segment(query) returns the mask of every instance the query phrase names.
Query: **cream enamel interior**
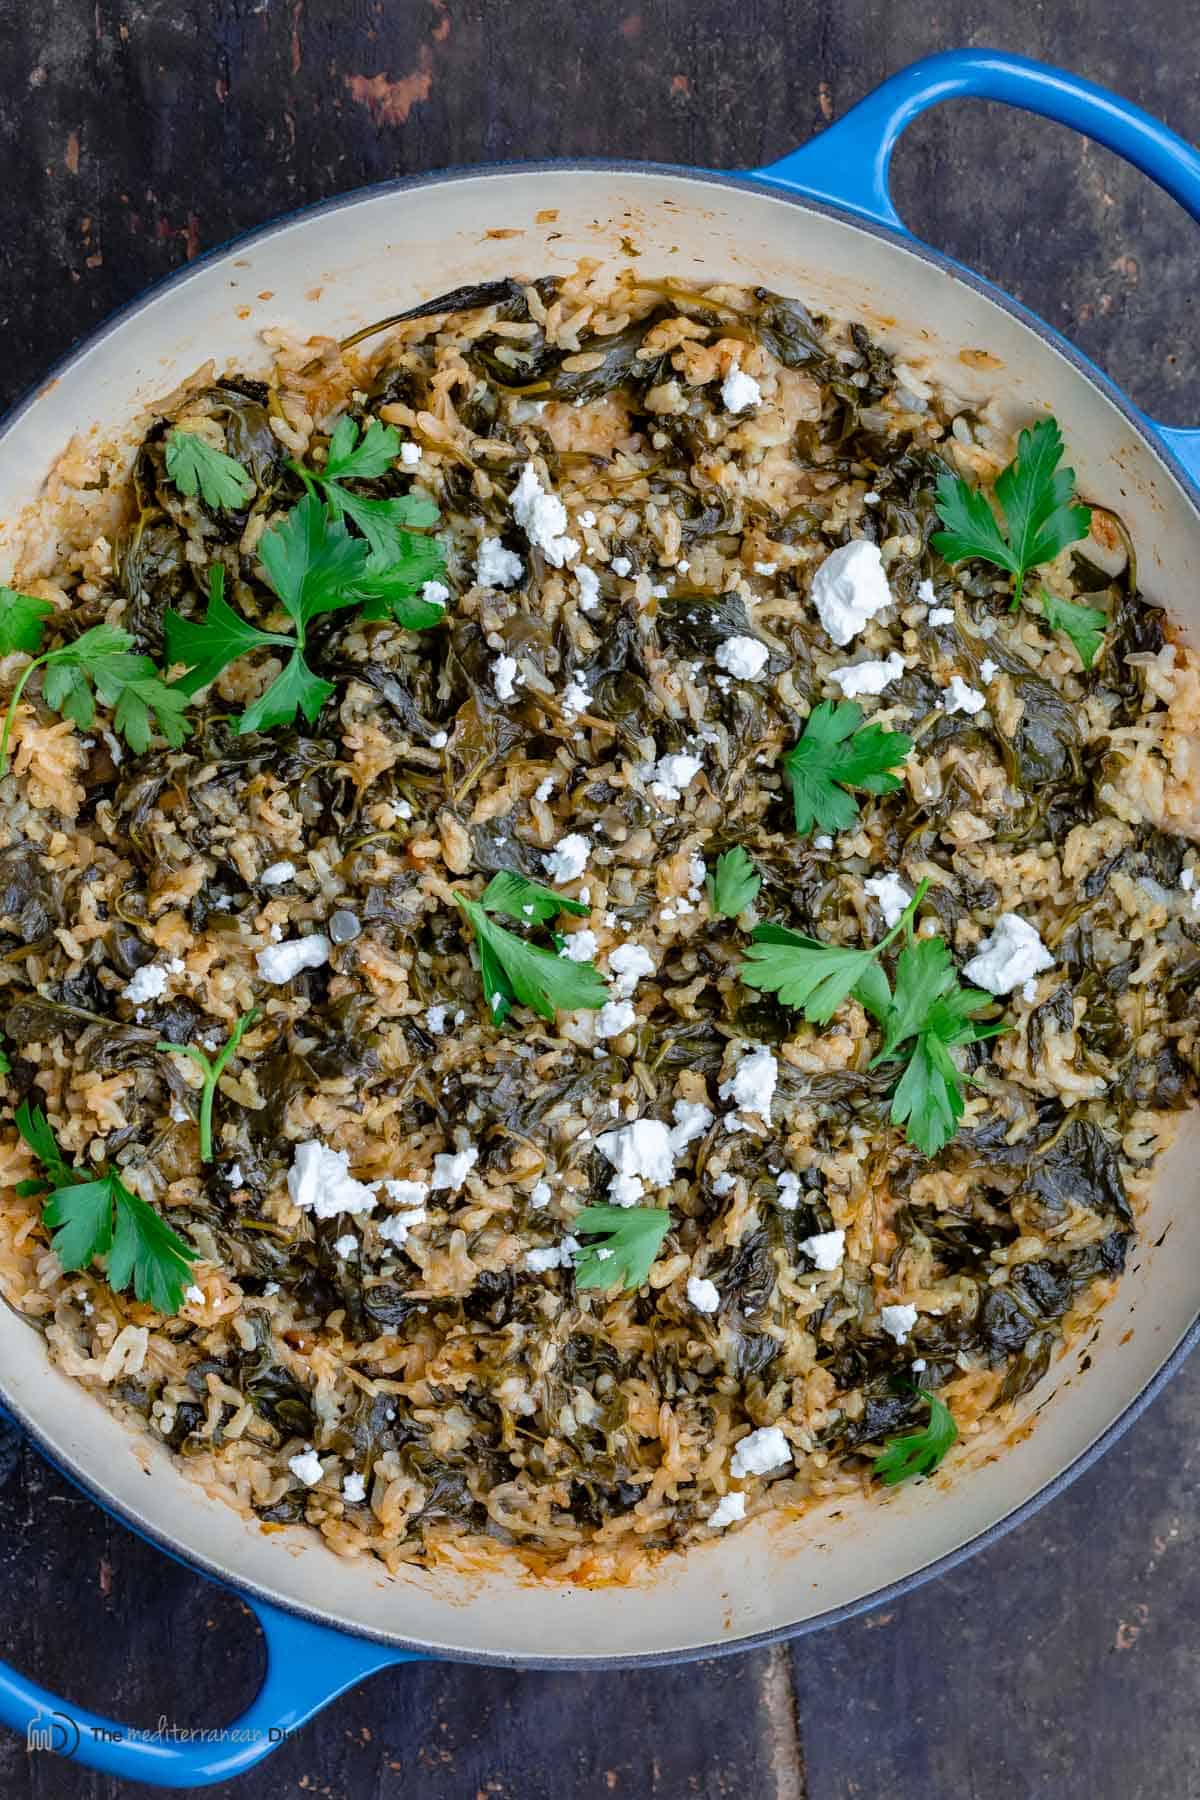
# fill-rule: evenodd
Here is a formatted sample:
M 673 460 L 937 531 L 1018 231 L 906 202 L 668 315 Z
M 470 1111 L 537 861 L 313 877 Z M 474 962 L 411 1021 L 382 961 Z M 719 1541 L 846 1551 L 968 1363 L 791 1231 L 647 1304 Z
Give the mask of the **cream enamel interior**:
M 1083 494 L 1119 508 L 1137 542 L 1143 591 L 1170 609 L 1188 636 L 1200 625 L 1200 521 L 1183 488 L 1118 406 L 1041 336 L 970 284 L 888 239 L 780 196 L 668 171 L 567 169 L 499 171 L 368 193 L 334 209 L 298 218 L 193 270 L 91 344 L 19 414 L 0 443 L 0 519 L 17 519 L 73 433 L 118 436 L 140 408 L 208 358 L 252 372 L 266 362 L 256 335 L 269 322 L 335 336 L 467 281 L 569 270 L 584 256 L 621 268 L 636 248 L 642 269 L 687 279 L 760 282 L 824 310 L 856 318 L 957 393 L 1004 392 L 1017 416 L 1050 407 L 1061 421 Z M 118 1509 L 218 1574 L 342 1626 L 452 1654 L 540 1661 L 657 1655 L 736 1643 L 853 1604 L 961 1547 L 1023 1504 L 1083 1454 L 1135 1400 L 1194 1322 L 1200 1261 L 1200 1119 L 1190 1118 L 1163 1166 L 1139 1248 L 1093 1342 L 1066 1355 L 1026 1403 L 1033 1429 L 1010 1431 L 1008 1447 L 977 1445 L 955 1477 L 796 1521 L 765 1520 L 651 1569 L 635 1587 L 592 1591 L 535 1583 L 517 1574 L 413 1572 L 391 1582 L 376 1561 L 342 1562 L 302 1531 L 264 1533 L 191 1485 L 164 1451 L 131 1436 L 73 1382 L 48 1366 L 40 1337 L 7 1309 L 0 1312 L 0 1390 L 55 1454 Z M 960 360 L 960 352 L 985 350 L 1003 366 L 983 374 Z M 0 570 L 12 545 L 0 526 Z

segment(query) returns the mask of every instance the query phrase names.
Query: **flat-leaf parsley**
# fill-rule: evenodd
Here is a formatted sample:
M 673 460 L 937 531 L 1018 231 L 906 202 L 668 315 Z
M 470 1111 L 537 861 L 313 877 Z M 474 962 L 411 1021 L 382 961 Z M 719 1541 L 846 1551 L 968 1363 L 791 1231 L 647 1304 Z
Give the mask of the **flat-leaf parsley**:
M 812 712 L 796 745 L 783 757 L 782 766 L 793 796 L 796 831 L 803 835 L 816 829 L 831 833 L 848 829 L 858 815 L 859 805 L 848 789 L 857 789 L 878 795 L 894 791 L 902 782 L 892 771 L 901 765 L 912 749 L 912 740 L 903 734 L 888 732 L 877 724 L 864 725 L 863 710 L 851 701 L 820 703 Z

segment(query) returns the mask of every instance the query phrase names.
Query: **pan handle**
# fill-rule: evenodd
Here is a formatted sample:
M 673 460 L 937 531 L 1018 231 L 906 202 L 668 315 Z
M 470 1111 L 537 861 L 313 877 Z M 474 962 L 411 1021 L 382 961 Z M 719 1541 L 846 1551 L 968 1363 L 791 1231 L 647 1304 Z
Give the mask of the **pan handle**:
M 27 1752 L 51 1751 L 116 1779 L 174 1788 L 199 1788 L 236 1777 L 254 1767 L 333 1699 L 383 1667 L 427 1658 L 350 1636 L 250 1599 L 267 1643 L 267 1669 L 263 1684 L 247 1710 L 227 1726 L 217 1729 L 176 1727 L 163 1720 L 158 1728 L 140 1731 L 79 1708 L 0 1663 L 0 1721 L 24 1735 Z
M 1084 133 L 1140 168 L 1200 222 L 1200 152 L 1153 116 L 1094 83 L 1034 60 L 987 48 L 939 52 L 916 62 L 889 78 L 826 130 L 799 149 L 751 173 L 766 183 L 799 190 L 910 237 L 892 201 L 888 178 L 893 150 L 906 127 L 930 106 L 958 98 L 981 98 L 1039 114 Z M 1193 480 L 1200 483 L 1200 431 L 1167 427 L 1146 419 L 1167 450 Z

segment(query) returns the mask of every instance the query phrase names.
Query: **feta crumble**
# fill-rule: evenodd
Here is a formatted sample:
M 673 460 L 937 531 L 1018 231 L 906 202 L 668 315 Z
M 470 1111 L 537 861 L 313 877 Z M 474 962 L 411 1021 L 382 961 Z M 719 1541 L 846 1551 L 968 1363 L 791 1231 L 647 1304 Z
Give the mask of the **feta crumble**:
M 813 1261 L 818 1271 L 831 1272 L 839 1268 L 844 1260 L 845 1230 L 837 1229 L 824 1233 L 814 1234 L 799 1243 L 798 1248 Z
M 991 658 L 985 658 L 980 664 L 980 678 L 986 684 L 990 684 L 998 672 L 998 666 Z
M 596 1147 L 619 1176 L 633 1177 L 656 1188 L 669 1184 L 674 1179 L 675 1159 L 668 1126 L 663 1121 L 643 1118 L 633 1121 L 596 1138 Z M 615 1204 L 632 1204 L 632 1201 L 618 1200 Z
M 376 1206 L 376 1194 L 371 1187 L 358 1181 L 350 1175 L 348 1152 L 331 1149 L 319 1140 L 309 1140 L 296 1146 L 287 1179 L 288 1190 L 293 1204 L 301 1211 L 311 1212 L 318 1221 L 333 1218 L 340 1213 L 358 1215 L 370 1212 Z
M 735 364 L 725 376 L 721 389 L 722 404 L 728 412 L 736 414 L 759 405 L 762 398 L 760 384 Z
M 591 846 L 587 837 L 579 833 L 571 833 L 559 840 L 554 849 L 543 857 L 544 867 L 554 882 L 568 882 L 581 876 L 587 864 Z
M 366 1500 L 366 1484 L 364 1474 L 352 1470 L 343 1477 L 342 1488 L 343 1499 L 349 1504 L 360 1504 Z
M 971 960 L 964 965 L 963 973 L 967 980 L 993 994 L 1008 993 L 1031 978 L 1053 966 L 1054 958 L 1044 945 L 1036 929 L 1015 913 L 1004 913 Z
M 734 635 L 720 643 L 715 652 L 715 662 L 737 680 L 755 680 L 763 673 L 769 659 L 768 647 L 755 638 L 745 635 Z
M 651 954 L 641 945 L 636 943 L 626 943 L 615 946 L 608 954 L 608 968 L 614 978 L 614 992 L 620 998 L 629 998 L 633 993 L 640 979 L 655 974 L 656 966 Z
M 703 768 L 702 759 L 689 752 L 667 753 L 659 759 L 654 767 L 650 784 L 652 793 L 658 798 L 670 803 L 677 802 Z
M 507 654 L 499 654 L 492 662 L 492 676 L 493 686 L 497 699 L 503 703 L 510 701 L 515 697 L 515 688 L 518 678 L 518 666 L 516 658 Z
M 403 465 L 411 467 L 416 466 L 421 460 L 422 453 L 420 445 L 410 440 L 400 443 L 400 458 Z
M 674 1102 L 673 1110 L 673 1124 L 670 1131 L 670 1143 L 673 1154 L 678 1157 L 696 1140 L 705 1134 L 713 1122 L 714 1115 L 708 1106 L 702 1103 L 681 1099 Z
M 547 804 L 556 786 L 557 779 L 553 774 L 543 779 L 535 790 L 534 797 L 540 804 Z
M 531 1205 L 540 1208 L 548 1205 L 552 1197 L 552 1190 L 549 1182 L 543 1179 L 536 1182 L 529 1195 L 529 1201 Z
M 123 997 L 135 1004 L 143 1004 L 161 997 L 168 984 L 168 970 L 162 964 L 150 963 L 136 970 L 133 976 L 123 991 Z
M 948 688 L 944 689 L 942 704 L 946 713 L 951 714 L 960 711 L 969 715 L 978 714 L 986 705 L 986 695 L 972 687 L 960 676 L 956 674 L 951 677 Z
M 335 1240 L 333 1248 L 336 1255 L 342 1260 L 347 1260 L 356 1255 L 358 1248 L 358 1239 L 351 1233 L 347 1233 Z
M 917 1321 L 918 1313 L 917 1308 L 909 1303 L 897 1305 L 886 1305 L 880 1309 L 880 1322 L 883 1330 L 894 1339 L 899 1346 L 904 1344 Z
M 899 655 L 893 651 L 885 661 L 866 661 L 832 670 L 829 677 L 840 686 L 845 697 L 853 698 L 863 695 L 878 695 L 884 688 L 904 674 L 906 665 Z
M 603 1040 L 618 1037 L 637 1024 L 637 1013 L 631 1002 L 625 998 L 606 1002 L 599 1010 L 596 1019 L 596 1036 Z
M 406 1244 L 412 1229 L 426 1221 L 428 1215 L 424 1204 L 417 1203 L 406 1206 L 376 1224 L 379 1236 L 396 1247 L 401 1248 Z M 385 1190 L 411 1189 L 418 1190 L 423 1198 L 428 1191 L 426 1184 L 407 1182 L 385 1182 Z M 399 1198 L 398 1194 L 392 1194 L 392 1198 Z
M 440 606 L 444 609 L 451 597 L 449 587 L 437 580 L 428 580 L 423 584 L 421 592 L 422 598 L 427 604 Z
M 945 607 L 935 607 L 929 612 L 927 621 L 932 627 L 953 624 L 955 617 L 953 608 Z M 930 590 L 932 597 L 932 586 Z
M 307 1487 L 313 1487 L 322 1480 L 324 1473 L 320 1458 L 311 1447 L 302 1453 L 289 1459 L 288 1466 L 292 1474 Z
M 889 872 L 880 877 L 867 878 L 863 883 L 865 892 L 879 903 L 886 927 L 890 929 L 898 920 L 912 899 L 912 895 L 903 885 L 895 873 Z
M 264 980 L 276 985 L 284 984 L 303 971 L 320 967 L 328 963 L 331 950 L 330 939 L 323 934 L 315 933 L 309 936 L 290 940 L 280 944 L 272 944 L 256 953 L 256 962 L 259 974 Z
M 439 1003 L 427 1008 L 425 1015 L 425 1022 L 426 1028 L 432 1035 L 442 1035 L 446 1029 L 446 1017 L 449 1009 L 447 1003 Z
M 712 1185 L 714 1195 L 720 1198 L 726 1197 L 734 1188 L 736 1179 L 732 1172 L 724 1172 L 714 1178 Z
M 771 1106 L 778 1079 L 778 1063 L 772 1052 L 766 1047 L 760 1046 L 752 1049 L 744 1050 L 731 1078 L 720 1085 L 718 1092 L 722 1099 L 731 1099 L 738 1110 L 753 1112 L 769 1123 Z
M 433 1171 L 430 1185 L 433 1190 L 446 1189 L 455 1192 L 460 1190 L 478 1160 L 479 1150 L 472 1146 L 465 1150 L 454 1153 L 440 1153 L 434 1156 Z
M 730 1465 L 730 1472 L 736 1478 L 771 1472 L 792 1460 L 791 1444 L 778 1426 L 758 1428 L 737 1443 L 734 1449 Z
M 745 1517 L 746 1505 L 746 1496 L 742 1491 L 732 1490 L 721 1497 L 717 1504 L 708 1516 L 707 1523 L 711 1529 L 720 1530 L 733 1523 L 742 1521 Z
M 936 596 L 932 581 L 927 577 L 918 584 L 917 591 L 917 599 L 928 606 L 933 607 L 936 603 Z
M 622 579 L 628 578 L 632 571 L 633 565 L 631 560 L 623 555 L 612 559 L 610 563 L 610 567 L 613 573 Z
M 836 646 L 844 647 L 863 629 L 867 622 L 893 603 L 878 546 L 864 539 L 856 539 L 832 552 L 818 568 L 812 581 L 811 598 L 823 627 Z
M 568 1234 L 559 1245 L 532 1249 L 526 1253 L 525 1265 L 528 1272 L 540 1273 L 559 1268 L 568 1268 L 572 1266 L 575 1251 L 579 1248 L 577 1240 Z
M 799 1205 L 801 1190 L 799 1177 L 793 1171 L 783 1171 L 777 1178 L 777 1203 L 784 1211 L 795 1211 Z
M 833 839 L 831 835 L 826 833 L 821 833 L 813 837 L 813 848 L 824 851 L 833 849 Z
M 718 1311 L 720 1304 L 720 1295 L 716 1286 L 711 1280 L 692 1276 L 687 1279 L 686 1289 L 688 1301 L 701 1314 L 712 1314 Z
M 202 1289 L 198 1285 L 192 1284 L 185 1290 L 184 1299 L 188 1304 L 202 1305 L 206 1304 L 206 1297 Z
M 600 595 L 599 578 L 595 570 L 585 564 L 579 564 L 574 572 L 579 594 L 580 609 L 586 613 L 594 611 L 598 605 Z
M 560 568 L 577 556 L 580 548 L 579 542 L 566 534 L 567 516 L 563 501 L 543 488 L 531 462 L 525 462 L 510 501 L 513 517 L 534 546 L 541 549 L 551 567 Z
M 498 537 L 487 537 L 482 540 L 476 558 L 475 572 L 476 582 L 481 586 L 502 589 L 512 588 L 523 579 L 524 568 L 521 558 L 514 552 L 507 549 Z
M 448 741 L 448 733 L 444 730 L 438 730 L 433 733 L 430 738 L 430 747 L 436 750 L 444 748 Z
M 296 865 L 291 860 L 283 860 L 270 865 L 259 877 L 260 884 L 264 886 L 272 886 L 281 885 L 293 879 L 296 874 Z
M 592 961 L 597 953 L 598 943 L 596 932 L 586 927 L 577 930 L 566 937 L 559 953 L 564 959 L 579 963 Z

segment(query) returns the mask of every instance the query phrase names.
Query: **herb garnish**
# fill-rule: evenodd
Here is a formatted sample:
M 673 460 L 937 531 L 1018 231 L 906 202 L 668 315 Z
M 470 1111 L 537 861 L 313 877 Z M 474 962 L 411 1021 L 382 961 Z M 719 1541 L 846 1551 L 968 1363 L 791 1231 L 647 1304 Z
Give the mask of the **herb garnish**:
M 1109 622 L 1107 614 L 1101 609 L 1056 598 L 1043 587 L 1039 594 L 1042 615 L 1050 628 L 1064 633 L 1074 645 L 1085 670 L 1090 670 L 1103 643 L 1105 631 Z
M 220 1079 L 229 1061 L 237 1050 L 246 1031 L 261 1015 L 256 1007 L 239 1017 L 220 1051 L 211 1059 L 199 1045 L 159 1041 L 155 1047 L 158 1052 L 188 1057 L 198 1065 L 203 1075 L 199 1116 L 200 1154 L 202 1162 L 213 1161 L 212 1125 L 214 1101 Z
M 930 885 L 927 880 L 921 884 L 898 920 L 877 944 L 863 949 L 834 946 L 774 924 L 756 926 L 740 972 L 743 983 L 760 991 L 776 993 L 784 1004 L 802 1009 L 809 1023 L 826 1023 L 851 992 L 863 1000 L 878 1017 L 890 1000 L 890 989 L 876 959 L 910 922 Z
M 8 705 L 0 740 L 0 777 L 8 771 L 7 751 L 18 703 L 33 672 L 44 669 L 42 694 L 46 704 L 86 731 L 95 721 L 95 698 L 114 710 L 113 727 L 137 754 L 147 750 L 155 728 L 173 748 L 183 744 L 191 729 L 183 714 L 189 697 L 178 688 L 167 684 L 148 656 L 130 653 L 135 638 L 122 628 L 101 623 L 65 646 L 35 655 L 21 674 Z M 26 648 L 40 649 L 41 624 L 35 640 L 27 596 L 12 596 L 23 605 L 16 628 L 26 638 Z
M 44 622 L 58 610 L 48 601 L 18 593 L 0 584 L 0 657 L 19 651 L 32 655 L 36 654 L 42 642 Z
M 930 545 L 952 565 L 975 557 L 1008 571 L 1014 577 L 1011 611 L 1019 607 L 1028 570 L 1053 560 L 1065 547 L 1089 535 L 1091 509 L 1070 502 L 1075 483 L 1075 470 L 1058 468 L 1065 449 L 1057 421 L 1049 416 L 1019 434 L 1016 458 L 998 475 L 994 490 L 1006 527 L 1002 533 L 985 492 L 946 470 L 937 480 L 935 507 L 946 529 L 931 536 Z
M 978 989 L 960 987 L 945 940 L 936 936 L 909 943 L 898 955 L 895 988 L 885 1009 L 878 1009 L 878 997 L 865 989 L 859 996 L 883 1027 L 884 1041 L 870 1067 L 900 1057 L 908 1057 L 907 1065 L 893 1096 L 891 1122 L 906 1125 L 907 1140 L 931 1157 L 953 1138 L 964 1109 L 961 1075 L 949 1053 L 951 1048 L 986 1039 L 1008 1028 L 1002 1023 L 976 1025 L 971 1016 L 995 1004 L 993 995 Z
M 598 1203 L 584 1208 L 573 1221 L 573 1231 L 594 1237 L 595 1241 L 578 1247 L 574 1254 L 577 1287 L 609 1288 L 619 1282 L 627 1289 L 637 1288 L 646 1280 L 659 1249 L 671 1225 L 669 1210 L 649 1207 L 620 1207 Z
M 455 892 L 455 898 L 474 930 L 485 997 L 494 1023 L 502 1024 L 514 1004 L 530 1005 L 542 1018 L 553 1021 L 558 1011 L 601 1008 L 610 996 L 605 982 L 591 962 L 574 962 L 551 950 L 532 945 L 497 923 L 488 915 L 494 911 L 529 922 L 545 923 L 560 911 L 580 915 L 588 908 L 508 870 L 495 876 L 477 902 Z
M 937 1468 L 957 1439 L 958 1433 L 952 1413 L 940 1398 L 927 1389 L 917 1388 L 917 1396 L 928 1401 L 930 1416 L 926 1426 L 915 1432 L 886 1438 L 882 1452 L 873 1462 L 871 1473 L 888 1485 L 898 1485 L 916 1476 L 929 1475 Z
M 241 509 L 255 494 L 255 483 L 242 464 L 224 452 L 214 448 L 198 435 L 176 427 L 166 436 L 165 461 L 167 475 L 185 497 L 192 498 L 199 492 L 204 504 L 213 509 Z
M 434 502 L 415 494 L 382 499 L 364 498 L 345 487 L 345 481 L 375 479 L 389 472 L 400 452 L 400 435 L 394 428 L 372 418 L 360 438 L 358 424 L 348 416 L 339 421 L 330 440 L 326 464 L 319 471 L 294 462 L 290 465 L 312 494 L 319 485 L 336 519 L 350 519 L 370 546 L 370 558 L 358 587 L 367 620 L 393 619 L 410 629 L 421 629 L 440 621 L 444 608 L 418 597 L 422 586 L 444 573 L 444 556 L 437 541 L 408 528 L 433 526 L 440 516 Z
M 719 855 L 714 869 L 706 875 L 705 884 L 711 909 L 714 914 L 735 918 L 753 902 L 761 887 L 762 881 L 745 849 L 739 845 Z
M 847 829 L 858 815 L 860 805 L 846 789 L 854 788 L 875 794 L 889 793 L 902 785 L 899 777 L 890 771 L 901 765 L 914 746 L 905 734 L 888 732 L 877 724 L 865 725 L 862 709 L 850 701 L 820 703 L 810 714 L 799 741 L 782 759 L 782 768 L 793 795 L 796 831 L 803 835 L 815 829 L 832 833 Z
M 52 1246 L 65 1272 L 83 1270 L 98 1258 L 107 1258 L 107 1282 L 117 1292 L 132 1284 L 135 1296 L 165 1314 L 178 1313 L 197 1256 L 149 1204 L 130 1191 L 113 1171 L 92 1179 L 65 1161 L 44 1112 L 24 1101 L 14 1114 L 18 1130 L 44 1167 L 48 1179 L 34 1179 L 17 1184 L 20 1195 L 46 1194 L 42 1221 L 53 1230 Z

